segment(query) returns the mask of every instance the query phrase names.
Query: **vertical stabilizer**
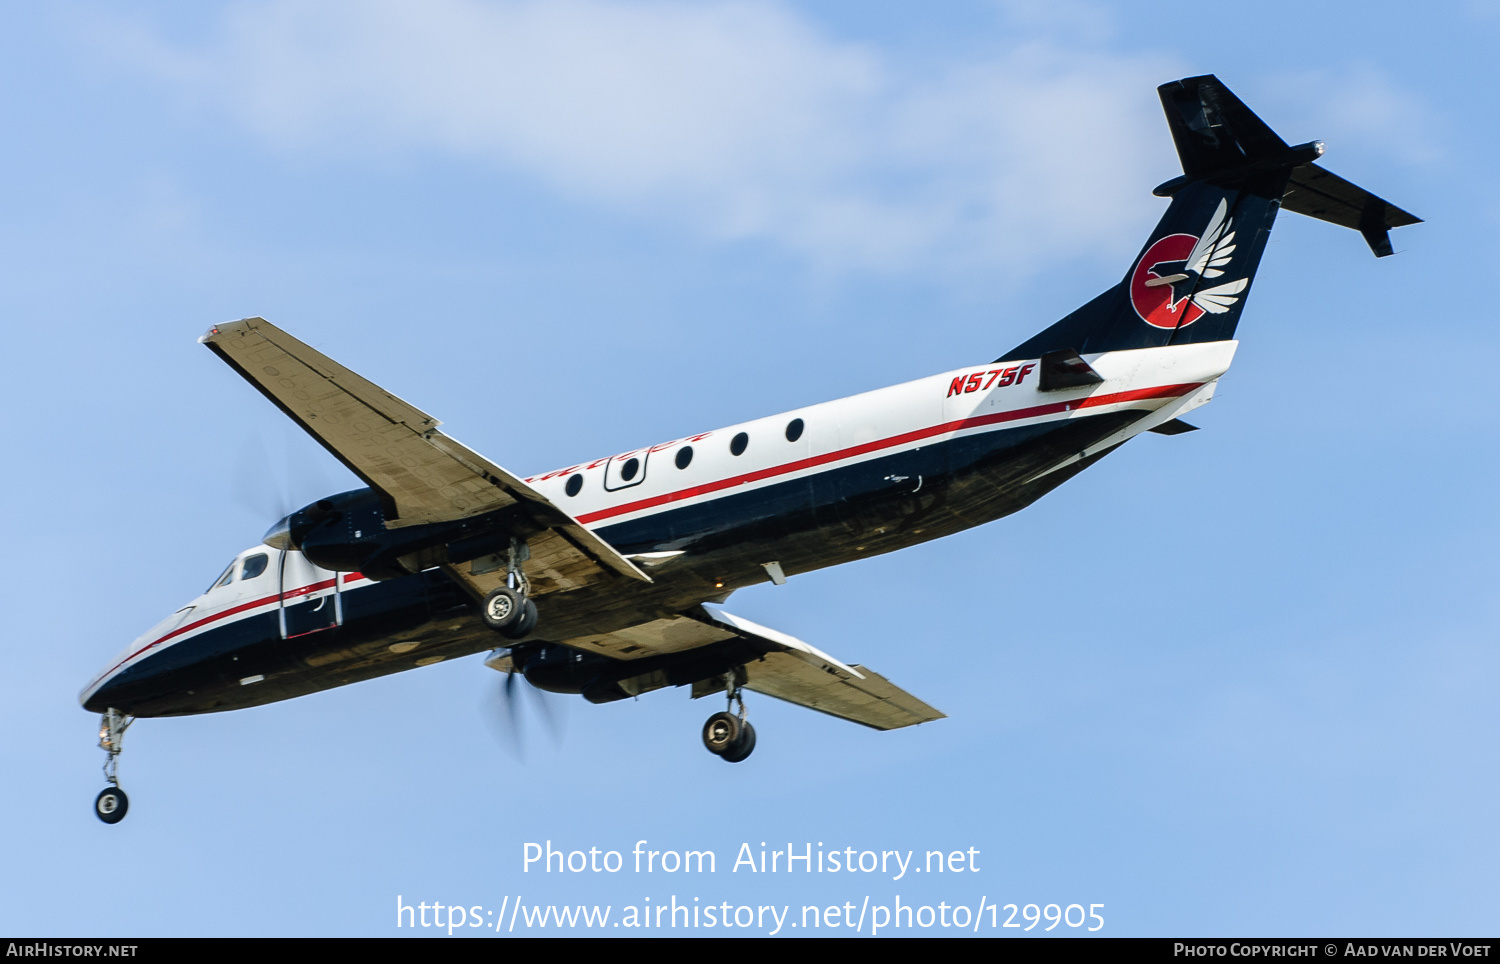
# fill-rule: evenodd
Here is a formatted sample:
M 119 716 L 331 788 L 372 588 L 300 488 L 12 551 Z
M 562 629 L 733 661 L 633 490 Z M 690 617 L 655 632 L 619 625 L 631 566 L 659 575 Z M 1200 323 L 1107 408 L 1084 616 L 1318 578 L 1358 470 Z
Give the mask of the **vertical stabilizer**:
M 1378 257 L 1391 253 L 1387 230 L 1419 219 L 1311 163 L 1324 152 L 1320 142 L 1290 146 L 1211 74 L 1164 84 L 1158 91 L 1184 174 L 1159 186 L 1155 193 L 1172 201 L 1121 282 L 998 359 L 1037 358 L 1048 352 L 1070 350 L 1081 354 L 1232 339 L 1277 214 L 1281 207 L 1360 230 Z

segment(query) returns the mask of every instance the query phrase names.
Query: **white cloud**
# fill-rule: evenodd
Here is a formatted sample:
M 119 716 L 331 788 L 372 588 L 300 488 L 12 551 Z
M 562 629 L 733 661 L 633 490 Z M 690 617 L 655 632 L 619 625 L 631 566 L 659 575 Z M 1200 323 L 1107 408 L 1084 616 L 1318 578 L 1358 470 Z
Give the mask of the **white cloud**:
M 1129 255 L 1153 218 L 1152 184 L 1177 172 L 1153 88 L 1178 72 L 1160 57 L 1111 55 L 1023 37 L 986 61 L 906 65 L 876 47 L 831 39 L 794 12 L 773 3 L 428 0 L 421 4 L 376 0 L 313 3 L 273 0 L 236 7 L 213 42 L 197 46 L 168 43 L 145 33 L 114 42 L 162 77 L 226 107 L 279 150 L 355 159 L 440 151 L 482 160 L 547 183 L 558 192 L 718 237 L 763 239 L 825 266 L 891 271 L 1005 270 L 1022 273 L 1059 258 Z

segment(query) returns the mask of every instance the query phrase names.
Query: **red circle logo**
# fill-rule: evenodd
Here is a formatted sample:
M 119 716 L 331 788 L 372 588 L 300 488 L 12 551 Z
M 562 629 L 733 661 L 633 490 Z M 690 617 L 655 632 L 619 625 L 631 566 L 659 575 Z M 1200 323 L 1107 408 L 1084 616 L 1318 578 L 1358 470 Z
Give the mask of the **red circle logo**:
M 1172 283 L 1162 283 L 1162 277 L 1153 268 L 1161 263 L 1183 262 L 1188 258 L 1199 241 L 1198 237 L 1185 234 L 1173 234 L 1159 239 L 1149 247 L 1136 266 L 1130 280 L 1130 296 L 1133 307 L 1146 323 L 1162 329 L 1176 329 L 1191 325 L 1204 314 L 1203 310 L 1188 296 L 1174 302 L 1174 292 Z M 1153 280 L 1159 283 L 1147 285 Z

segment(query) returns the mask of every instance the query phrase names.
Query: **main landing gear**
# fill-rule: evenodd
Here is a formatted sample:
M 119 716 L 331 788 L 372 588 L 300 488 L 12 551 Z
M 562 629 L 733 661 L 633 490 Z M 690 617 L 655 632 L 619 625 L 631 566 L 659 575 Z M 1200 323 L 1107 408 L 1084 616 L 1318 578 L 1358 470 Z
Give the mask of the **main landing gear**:
M 506 583 L 490 592 L 482 601 L 481 616 L 487 626 L 509 639 L 522 639 L 535 629 L 538 617 L 536 605 L 529 597 L 529 583 L 520 564 L 530 556 L 529 547 L 520 540 L 512 539 L 508 555 Z
M 99 746 L 108 753 L 103 769 L 106 779 L 110 785 L 98 794 L 95 801 L 95 812 L 99 819 L 108 824 L 117 823 L 125 817 L 128 809 L 128 797 L 120 788 L 117 774 L 119 757 L 124 733 L 134 719 L 110 707 L 101 717 Z
M 725 675 L 726 689 L 729 706 L 727 711 L 716 713 L 709 717 L 703 726 L 702 737 L 705 747 L 728 762 L 737 763 L 749 757 L 756 745 L 756 731 L 746 718 L 745 704 L 741 692 L 745 680 L 744 671 L 741 667 Z M 732 712 L 737 701 L 739 714 Z

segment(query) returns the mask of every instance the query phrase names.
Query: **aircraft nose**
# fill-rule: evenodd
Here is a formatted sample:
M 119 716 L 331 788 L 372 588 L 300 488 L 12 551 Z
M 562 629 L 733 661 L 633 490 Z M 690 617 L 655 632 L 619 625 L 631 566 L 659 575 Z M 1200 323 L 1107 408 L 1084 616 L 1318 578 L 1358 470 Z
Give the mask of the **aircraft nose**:
M 79 694 L 79 702 L 84 709 L 91 712 L 102 712 L 111 707 L 126 710 L 126 704 L 134 702 L 139 696 L 139 686 L 133 683 L 137 675 L 126 665 L 126 658 L 136 648 L 132 646 L 104 668 Z
M 113 704 L 111 700 L 115 695 L 118 689 L 112 676 L 92 684 L 79 693 L 79 704 L 86 710 L 92 712 L 103 712 Z

